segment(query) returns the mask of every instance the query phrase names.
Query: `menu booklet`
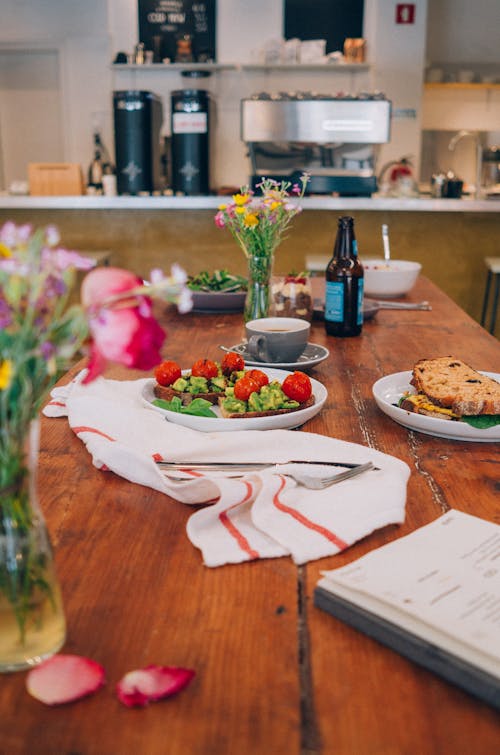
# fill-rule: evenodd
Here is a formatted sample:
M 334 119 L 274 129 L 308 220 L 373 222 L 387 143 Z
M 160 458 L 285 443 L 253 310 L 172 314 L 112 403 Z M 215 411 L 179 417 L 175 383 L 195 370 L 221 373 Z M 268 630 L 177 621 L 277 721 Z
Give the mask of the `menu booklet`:
M 495 707 L 500 709 L 500 525 L 452 509 L 431 523 L 366 555 L 346 566 L 325 572 L 315 588 L 314 604 L 363 632 Z

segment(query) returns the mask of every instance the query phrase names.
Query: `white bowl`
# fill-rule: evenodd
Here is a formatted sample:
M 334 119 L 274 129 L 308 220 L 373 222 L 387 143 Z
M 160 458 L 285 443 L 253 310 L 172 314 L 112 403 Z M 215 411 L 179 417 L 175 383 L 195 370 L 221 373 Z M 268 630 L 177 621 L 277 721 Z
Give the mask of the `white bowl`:
M 375 259 L 362 260 L 364 271 L 364 293 L 370 297 L 377 297 L 388 298 L 401 296 L 409 292 L 415 284 L 422 267 L 420 263 L 411 261 Z

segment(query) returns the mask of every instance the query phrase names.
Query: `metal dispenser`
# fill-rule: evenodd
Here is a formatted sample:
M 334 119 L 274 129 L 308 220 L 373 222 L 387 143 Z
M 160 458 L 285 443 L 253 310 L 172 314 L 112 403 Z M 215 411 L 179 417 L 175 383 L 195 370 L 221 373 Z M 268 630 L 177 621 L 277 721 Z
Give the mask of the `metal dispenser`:
M 294 182 L 306 171 L 310 176 L 307 194 L 336 194 L 346 196 L 369 196 L 377 190 L 376 165 L 379 145 L 390 140 L 391 102 L 382 94 L 361 94 L 357 96 L 331 96 L 299 92 L 294 94 L 286 93 L 275 95 L 262 93 L 241 101 L 241 138 L 247 145 L 251 166 L 251 183 L 254 188 L 264 176 Z

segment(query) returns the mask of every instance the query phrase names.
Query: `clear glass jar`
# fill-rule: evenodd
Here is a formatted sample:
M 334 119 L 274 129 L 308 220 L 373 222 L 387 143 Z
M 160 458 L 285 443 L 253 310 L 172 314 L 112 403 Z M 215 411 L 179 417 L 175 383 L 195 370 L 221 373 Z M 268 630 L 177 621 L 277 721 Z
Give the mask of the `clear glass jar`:
M 303 274 L 295 275 L 273 276 L 271 282 L 271 295 L 270 316 L 294 317 L 306 320 L 310 322 L 313 317 L 313 300 L 310 277 Z

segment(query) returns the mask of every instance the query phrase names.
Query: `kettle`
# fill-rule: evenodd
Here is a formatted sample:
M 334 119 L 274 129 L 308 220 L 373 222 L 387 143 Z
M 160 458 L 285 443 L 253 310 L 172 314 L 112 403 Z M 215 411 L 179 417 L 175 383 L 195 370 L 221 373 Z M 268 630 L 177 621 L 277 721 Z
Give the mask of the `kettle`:
M 395 160 L 388 163 L 383 167 L 379 175 L 378 180 L 380 188 L 380 193 L 387 196 L 400 197 L 415 197 L 419 195 L 418 187 L 413 174 L 413 167 L 409 157 L 403 157 L 399 160 Z M 388 172 L 388 178 L 385 176 Z

